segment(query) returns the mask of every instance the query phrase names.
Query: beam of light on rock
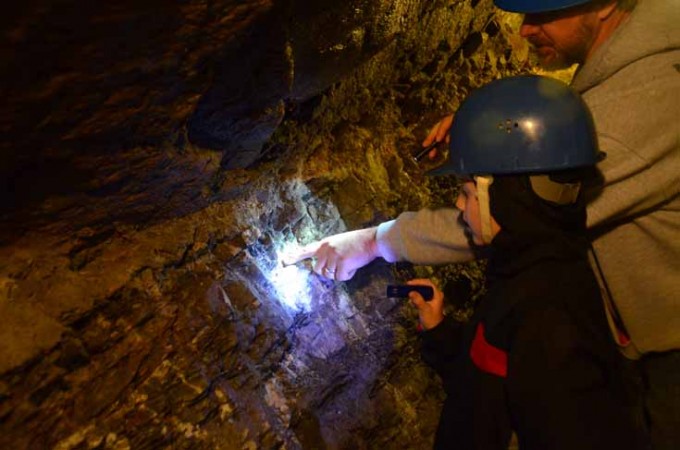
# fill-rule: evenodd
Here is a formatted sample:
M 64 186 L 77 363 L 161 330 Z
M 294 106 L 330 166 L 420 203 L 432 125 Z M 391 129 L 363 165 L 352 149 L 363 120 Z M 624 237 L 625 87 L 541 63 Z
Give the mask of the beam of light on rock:
M 308 312 L 311 308 L 311 304 L 313 293 L 311 282 L 312 273 L 309 268 L 302 264 L 292 265 L 284 267 L 281 263 L 277 261 L 269 272 L 268 277 L 274 288 L 279 299 L 287 308 L 295 310 Z M 293 243 L 285 243 L 279 252 L 279 255 L 286 255 L 297 245 Z

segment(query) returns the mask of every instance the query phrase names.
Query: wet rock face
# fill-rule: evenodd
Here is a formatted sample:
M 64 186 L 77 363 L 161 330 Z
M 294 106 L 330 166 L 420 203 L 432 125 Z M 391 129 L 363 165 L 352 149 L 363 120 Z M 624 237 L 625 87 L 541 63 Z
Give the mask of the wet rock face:
M 456 292 L 457 312 L 463 314 L 480 282 L 474 266 L 415 267 L 374 262 L 345 284 L 312 275 L 307 264 L 283 269 L 277 258 L 290 245 L 302 245 L 332 233 L 376 224 L 409 209 L 450 205 L 457 190 L 450 180 L 429 180 L 412 157 L 427 129 L 442 115 L 453 111 L 468 90 L 498 76 L 525 69 L 527 47 L 510 33 L 510 17 L 494 10 L 490 1 L 220 1 L 83 3 L 70 0 L 39 0 L 10 7 L 3 18 L 0 174 L 3 185 L 0 214 L 0 436 L 1 448 L 380 448 L 429 448 L 443 397 L 437 377 L 419 360 L 414 311 L 403 301 L 384 298 L 384 285 L 419 275 L 468 287 Z
M 201 146 L 224 150 L 223 166 L 227 168 L 245 167 L 258 159 L 264 145 L 286 114 L 286 109 L 310 99 L 341 79 L 351 71 L 396 38 L 399 31 L 398 23 L 406 18 L 407 11 L 402 4 L 391 2 L 375 2 L 360 0 L 342 2 L 306 0 L 279 4 L 261 18 L 251 32 L 225 49 L 224 55 L 216 65 L 211 87 L 202 97 L 188 124 L 189 140 Z

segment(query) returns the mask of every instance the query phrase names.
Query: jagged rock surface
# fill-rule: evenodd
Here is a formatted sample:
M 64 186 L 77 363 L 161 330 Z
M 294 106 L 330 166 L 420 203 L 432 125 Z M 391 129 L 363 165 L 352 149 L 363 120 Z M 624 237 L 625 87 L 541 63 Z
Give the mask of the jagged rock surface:
M 310 274 L 304 267 L 283 270 L 276 259 L 288 243 L 303 244 L 333 233 L 377 223 L 407 209 L 450 204 L 456 188 L 449 182 L 428 180 L 411 157 L 433 121 L 454 109 L 468 90 L 499 75 L 527 69 L 527 47 L 509 34 L 509 17 L 494 10 L 490 1 L 188 1 L 169 6 L 152 2 L 92 3 L 40 0 L 11 8 L 3 21 L 2 118 L 2 178 L 4 182 L 0 255 L 0 448 L 160 448 L 251 449 L 260 448 L 429 448 L 442 396 L 437 378 L 419 361 L 414 312 L 401 301 L 384 298 L 384 284 L 417 274 L 470 283 L 477 292 L 479 280 L 474 267 L 416 268 L 375 262 L 347 283 L 332 283 Z

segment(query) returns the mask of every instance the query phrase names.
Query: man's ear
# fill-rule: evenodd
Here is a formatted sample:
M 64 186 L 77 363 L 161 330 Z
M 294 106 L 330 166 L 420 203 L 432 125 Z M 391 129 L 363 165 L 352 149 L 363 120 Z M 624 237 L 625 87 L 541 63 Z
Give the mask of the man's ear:
M 599 8 L 597 12 L 597 16 L 600 21 L 604 21 L 608 19 L 614 12 L 617 8 L 617 1 L 610 1 Z

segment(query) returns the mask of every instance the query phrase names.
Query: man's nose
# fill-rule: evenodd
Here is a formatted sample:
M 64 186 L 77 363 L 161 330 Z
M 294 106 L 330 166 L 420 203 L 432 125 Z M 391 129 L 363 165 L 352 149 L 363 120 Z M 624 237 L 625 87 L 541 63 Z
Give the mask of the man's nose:
M 521 37 L 526 38 L 538 34 L 540 27 L 539 23 L 530 15 L 525 15 L 521 26 L 519 31 Z

